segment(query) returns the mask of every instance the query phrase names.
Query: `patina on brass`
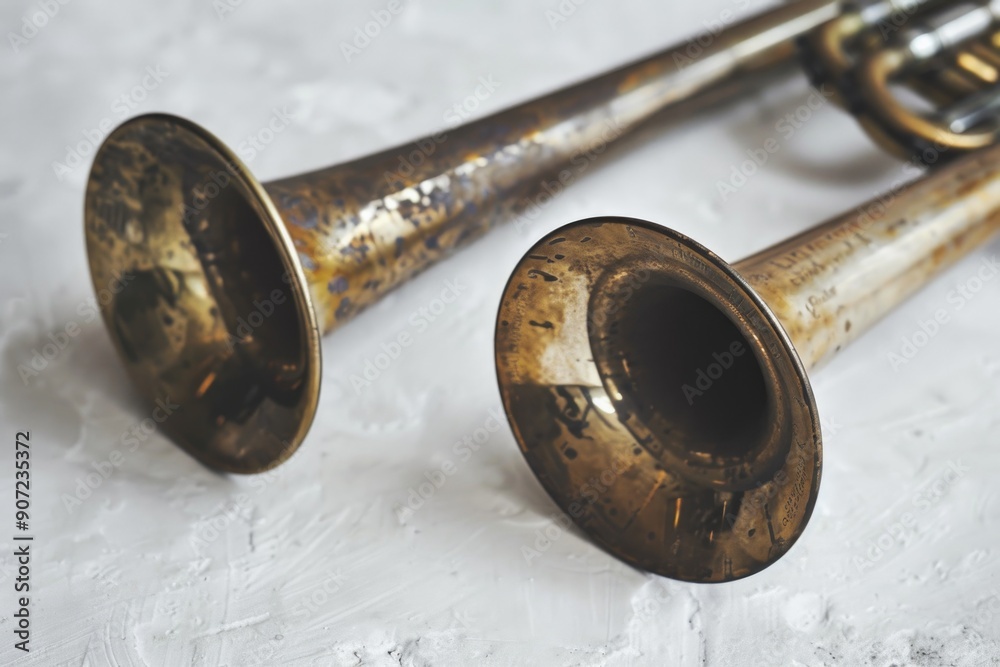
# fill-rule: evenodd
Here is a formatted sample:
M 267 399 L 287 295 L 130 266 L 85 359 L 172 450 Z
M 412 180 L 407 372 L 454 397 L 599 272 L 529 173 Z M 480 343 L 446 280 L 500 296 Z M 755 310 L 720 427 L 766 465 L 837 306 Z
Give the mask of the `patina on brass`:
M 505 288 L 496 326 L 496 363 L 501 394 L 517 443 L 544 487 L 571 519 L 608 552 L 642 569 L 689 582 L 722 582 L 753 575 L 782 557 L 803 532 L 818 494 L 822 454 L 820 424 L 806 372 L 823 363 L 924 283 L 1000 229 L 1000 151 L 997 147 L 1000 67 L 1000 2 L 957 3 L 931 0 L 923 3 L 861 2 L 802 38 L 804 62 L 816 86 L 828 85 L 836 100 L 857 116 L 876 141 L 897 155 L 940 167 L 936 173 L 731 266 L 682 234 L 644 221 L 614 218 L 583 220 L 544 237 L 522 259 Z M 885 23 L 902 10 L 915 21 L 887 31 Z M 901 87 L 922 98 L 922 105 L 900 93 Z
M 944 2 L 901 3 L 884 0 L 842 6 L 835 0 L 801 0 L 557 92 L 437 136 L 329 168 L 261 185 L 219 140 L 191 122 L 163 114 L 134 118 L 113 131 L 97 153 L 87 188 L 85 223 L 91 273 L 108 331 L 142 397 L 181 405 L 159 427 L 201 462 L 219 470 L 256 473 L 280 464 L 297 449 L 312 422 L 319 396 L 320 358 L 319 333 L 330 331 L 427 266 L 489 229 L 553 179 L 568 183 L 581 174 L 573 159 L 604 147 L 666 109 L 680 114 L 759 84 L 764 76 L 793 61 L 796 41 L 834 20 L 846 25 L 844 43 L 835 50 L 807 49 L 811 72 L 840 91 L 837 97 L 867 118 L 851 97 L 853 69 L 863 70 L 878 52 L 871 40 L 910 55 L 882 70 L 880 82 L 919 88 L 933 70 L 963 77 L 967 71 L 948 60 L 973 39 L 983 40 L 991 25 L 958 21 L 902 37 L 881 28 L 895 16 L 920 17 Z M 915 110 L 888 97 L 896 118 L 921 127 L 948 114 L 965 122 L 947 157 L 979 144 L 969 139 L 992 127 L 992 103 L 974 86 L 966 97 L 939 98 L 939 108 Z M 868 128 L 897 142 L 900 153 L 922 150 L 924 144 L 900 138 L 873 120 Z M 929 40 L 946 46 L 913 50 Z
M 806 372 L 825 362 L 923 284 L 1000 230 L 1000 146 L 966 155 L 899 190 L 732 265 L 682 234 L 644 221 L 616 218 L 588 219 L 560 228 L 539 241 L 521 260 L 505 289 L 496 326 L 496 360 L 501 395 L 518 444 L 541 483 L 569 517 L 608 552 L 642 569 L 689 582 L 721 582 L 750 576 L 780 559 L 800 536 L 816 502 L 822 461 L 820 421 Z
M 146 399 L 181 405 L 160 427 L 191 454 L 211 468 L 240 473 L 256 473 L 280 464 L 296 450 L 312 422 L 319 396 L 320 333 L 334 329 L 393 288 L 465 242 L 481 235 L 578 156 L 606 145 L 661 111 L 714 101 L 794 60 L 794 39 L 836 15 L 836 2 L 812 0 L 782 7 L 722 31 L 696 54 L 685 43 L 598 77 L 448 132 L 352 162 L 261 185 L 218 139 L 189 121 L 166 115 L 147 115 L 127 121 L 110 135 L 97 153 L 88 184 L 84 214 L 92 282 L 102 298 L 102 316 L 135 386 Z M 109 283 L 125 289 L 108 291 Z

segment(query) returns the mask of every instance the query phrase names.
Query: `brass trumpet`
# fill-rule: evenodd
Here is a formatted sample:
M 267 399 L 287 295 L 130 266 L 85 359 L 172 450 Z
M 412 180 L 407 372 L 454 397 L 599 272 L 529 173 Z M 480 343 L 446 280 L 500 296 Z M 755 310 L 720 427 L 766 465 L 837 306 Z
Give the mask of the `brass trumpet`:
M 335 166 L 261 185 L 219 139 L 189 121 L 162 114 L 137 117 L 116 128 L 97 153 L 87 186 L 85 224 L 90 271 L 96 289 L 116 279 L 126 287 L 102 303 L 102 314 L 115 346 L 140 394 L 150 401 L 166 398 L 182 406 L 161 429 L 207 467 L 238 473 L 258 473 L 284 462 L 304 439 L 318 407 L 321 336 L 455 248 L 485 232 L 579 154 L 621 136 L 665 110 L 680 112 L 729 96 L 793 60 L 796 42 L 827 26 L 823 40 L 805 40 L 808 63 L 816 81 L 833 84 L 847 107 L 862 115 L 868 127 L 901 153 L 921 152 L 929 138 L 954 154 L 981 144 L 981 134 L 996 130 L 983 67 L 960 55 L 989 49 L 994 4 L 971 3 L 961 20 L 945 18 L 914 33 L 882 34 L 876 29 L 897 14 L 910 18 L 934 17 L 940 2 L 870 2 L 844 9 L 834 0 L 801 0 L 724 29 L 693 58 L 684 44 L 449 132 L 445 142 L 433 136 L 416 143 L 435 146 L 434 154 L 400 175 L 398 160 L 414 151 L 408 145 Z M 936 107 L 915 112 L 896 103 L 893 93 L 854 86 L 855 77 L 867 85 L 901 85 L 916 90 L 933 87 L 940 72 L 951 72 L 950 87 L 934 99 Z M 898 54 L 873 70 L 873 55 L 883 52 Z M 853 93 L 855 88 L 880 96 L 874 103 Z M 878 105 L 887 101 L 896 105 L 883 113 Z
M 586 219 L 555 230 L 533 246 L 519 263 L 506 286 L 497 318 L 495 345 L 498 380 L 507 415 L 522 452 L 543 486 L 569 517 L 604 549 L 641 569 L 691 582 L 724 582 L 750 576 L 780 559 L 802 534 L 818 495 L 822 458 L 820 423 L 807 372 L 820 366 L 923 284 L 1000 231 L 1000 145 L 970 153 L 897 190 L 732 265 L 679 232 L 639 220 L 611 218 Z

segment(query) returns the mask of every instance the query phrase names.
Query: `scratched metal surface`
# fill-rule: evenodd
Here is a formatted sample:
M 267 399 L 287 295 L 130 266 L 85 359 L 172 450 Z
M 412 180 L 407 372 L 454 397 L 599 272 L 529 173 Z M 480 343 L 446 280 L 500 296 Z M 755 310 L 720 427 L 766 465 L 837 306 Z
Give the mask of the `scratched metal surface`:
M 88 159 L 67 152 L 133 112 L 163 110 L 191 117 L 225 139 L 263 180 L 371 153 L 448 126 L 464 98 L 482 91 L 467 113 L 483 115 L 764 6 L 734 1 L 582 3 L 553 27 L 546 13 L 558 3 L 461 3 L 445 0 L 407 3 L 349 63 L 339 46 L 389 3 L 240 3 L 220 17 L 212 4 L 72 0 L 15 53 L 8 42 L 0 63 L 7 103 L 1 107 L 0 220 L 0 422 L 9 441 L 19 429 L 33 432 L 33 653 L 18 657 L 9 641 L 13 606 L 11 529 L 0 530 L 2 663 L 56 665 L 584 664 L 990 664 L 1000 652 L 1000 501 L 995 486 L 1000 378 L 997 241 L 977 251 L 838 355 L 812 378 L 824 428 L 825 470 L 813 521 L 786 558 L 759 575 L 725 586 L 696 586 L 644 575 L 616 561 L 561 522 L 499 418 L 492 349 L 493 317 L 508 271 L 537 238 L 567 221 L 605 213 L 668 223 L 733 261 L 852 206 L 913 174 L 874 148 L 852 122 L 796 78 L 677 128 L 654 126 L 607 154 L 584 157 L 569 186 L 533 203 L 532 214 L 486 238 L 397 291 L 323 342 L 326 357 L 320 413 L 307 443 L 287 464 L 263 477 L 233 478 L 211 474 L 145 425 L 155 424 L 130 389 L 90 298 L 81 216 Z M 1 10 L 5 35 L 38 8 L 18 1 Z M 32 367 L 33 356 L 72 324 L 63 349 Z M 13 463 L 0 464 L 0 498 L 11 498 Z M 757 167 L 768 138 L 780 147 Z

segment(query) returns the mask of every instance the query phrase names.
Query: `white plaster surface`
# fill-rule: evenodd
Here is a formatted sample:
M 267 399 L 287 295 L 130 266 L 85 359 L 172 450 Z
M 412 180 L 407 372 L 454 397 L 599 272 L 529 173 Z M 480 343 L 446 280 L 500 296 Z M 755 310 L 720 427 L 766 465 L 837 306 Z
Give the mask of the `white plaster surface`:
M 570 220 L 602 214 L 636 216 L 676 227 L 733 260 L 873 196 L 901 177 L 901 164 L 880 153 L 845 114 L 826 104 L 787 139 L 775 127 L 784 114 L 806 104 L 810 90 L 801 76 L 678 126 L 653 126 L 610 153 L 525 229 L 504 228 L 429 271 L 327 339 L 320 414 L 303 449 L 275 473 L 255 478 L 222 477 L 206 470 L 157 434 L 129 452 L 121 435 L 149 415 L 131 392 L 100 321 L 83 306 L 92 295 L 83 247 L 82 200 L 89 159 L 60 179 L 52 167 L 104 119 L 123 120 L 115 101 L 142 81 L 144 69 L 159 66 L 169 74 L 132 112 L 162 110 L 189 116 L 235 146 L 267 123 L 274 107 L 289 106 L 298 119 L 250 162 L 259 177 L 271 178 L 365 154 L 444 127 L 446 111 L 490 75 L 501 84 L 476 113 L 492 111 L 692 35 L 727 9 L 744 16 L 765 5 L 750 1 L 577 0 L 576 13 L 552 30 L 544 13 L 557 2 L 403 0 L 404 11 L 349 63 L 340 48 L 386 1 L 244 2 L 221 18 L 211 2 L 71 0 L 15 54 L 4 37 L 0 67 L 4 100 L 0 108 L 0 399 L 0 665 L 997 665 L 1000 652 L 1000 441 L 1000 277 L 959 310 L 948 295 L 1000 249 L 995 241 L 935 281 L 814 377 L 825 428 L 826 460 L 820 499 L 808 530 L 787 557 L 758 576 L 729 585 L 697 586 L 649 576 L 618 563 L 574 531 L 564 532 L 530 564 L 522 555 L 557 510 L 528 470 L 505 424 L 467 461 L 456 455 L 453 445 L 486 425 L 499 404 L 492 362 L 493 316 L 511 266 L 538 236 Z M 17 430 L 31 430 L 33 483 L 32 653 L 24 657 L 13 647 L 13 438 Z M 783 148 L 739 190 L 723 201 L 716 183 L 773 135 Z M 360 395 L 349 382 L 400 331 L 414 332 L 415 343 Z M 23 382 L 16 369 L 70 322 L 81 331 L 42 373 Z M 940 308 L 951 320 L 906 364 L 894 370 L 887 359 Z M 437 298 L 448 279 L 467 288 L 426 331 L 416 332 L 409 315 Z M 409 494 L 450 459 L 459 470 L 409 517 L 398 513 Z M 77 505 L 65 501 L 116 449 L 125 460 Z M 8 0 L 0 11 L 5 34 L 39 9 L 37 0 Z M 915 520 L 897 539 L 882 537 L 883 555 L 866 561 L 874 543 L 908 512 Z

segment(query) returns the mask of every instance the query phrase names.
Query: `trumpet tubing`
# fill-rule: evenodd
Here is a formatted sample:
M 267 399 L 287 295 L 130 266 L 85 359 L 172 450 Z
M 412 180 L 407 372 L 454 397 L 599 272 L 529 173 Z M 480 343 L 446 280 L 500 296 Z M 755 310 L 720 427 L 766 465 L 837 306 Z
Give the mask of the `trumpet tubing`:
M 993 149 L 965 159 L 960 167 L 934 174 L 875 200 L 858 209 L 736 263 L 734 267 L 763 298 L 780 321 L 807 370 L 821 366 L 905 298 L 920 288 L 927 280 L 993 236 L 999 228 L 1000 180 L 995 166 L 988 162 L 1000 158 L 1000 152 Z
M 223 142 L 189 121 L 166 115 L 141 116 L 124 123 L 108 137 L 96 155 L 87 188 L 85 224 L 92 281 L 99 288 L 115 276 L 128 275 L 127 287 L 102 307 L 103 319 L 135 385 L 149 401 L 168 397 L 184 406 L 161 427 L 190 454 L 212 468 L 239 473 L 261 472 L 286 460 L 300 444 L 311 424 L 318 403 L 320 368 L 319 334 L 336 328 L 387 292 L 466 242 L 480 236 L 574 156 L 616 140 L 659 112 L 715 101 L 793 59 L 795 39 L 835 15 L 835 1 L 804 0 L 723 30 L 695 60 L 674 47 L 600 76 L 450 131 L 445 142 L 433 135 L 414 144 L 435 146 L 433 155 L 401 173 L 398 160 L 413 150 L 407 145 L 332 167 L 260 185 Z
M 783 556 L 801 534 L 811 514 L 819 490 L 822 456 L 820 423 L 806 371 L 823 363 L 932 277 L 1000 231 L 1000 147 L 991 147 L 946 165 L 904 188 L 731 265 L 678 232 L 641 221 L 611 218 L 586 220 L 558 229 L 538 242 L 519 263 L 505 290 L 497 320 L 496 361 L 502 398 L 517 440 L 529 464 L 551 496 L 583 530 L 608 551 L 633 565 L 668 577 L 697 582 L 729 581 L 754 574 Z
M 91 278 L 97 289 L 124 275 L 125 288 L 101 306 L 103 318 L 134 385 L 149 402 L 168 398 L 183 405 L 161 428 L 193 456 L 211 468 L 240 473 L 262 472 L 285 461 L 303 441 L 319 405 L 320 334 L 337 328 L 387 292 L 467 242 L 482 235 L 581 154 L 612 142 L 665 110 L 680 113 L 736 93 L 790 62 L 802 40 L 813 77 L 832 82 L 839 99 L 860 117 L 874 135 L 900 153 L 923 155 L 928 145 L 948 158 L 992 141 L 996 130 L 995 91 L 969 84 L 970 76 L 989 79 L 988 66 L 1000 66 L 994 22 L 1000 2 L 971 2 L 958 18 L 937 11 L 954 3 L 871 0 L 847 7 L 833 0 L 799 0 L 719 31 L 694 59 L 683 44 L 532 101 L 414 144 L 435 147 L 399 170 L 400 158 L 413 150 L 402 146 L 351 162 L 261 184 L 217 138 L 189 121 L 161 114 L 138 117 L 118 127 L 99 149 L 88 181 L 84 217 Z M 932 75 L 955 84 L 920 111 L 899 102 L 894 89 L 927 90 Z M 899 13 L 931 23 L 917 31 L 885 32 L 885 21 Z M 852 94 L 855 78 L 865 95 Z

